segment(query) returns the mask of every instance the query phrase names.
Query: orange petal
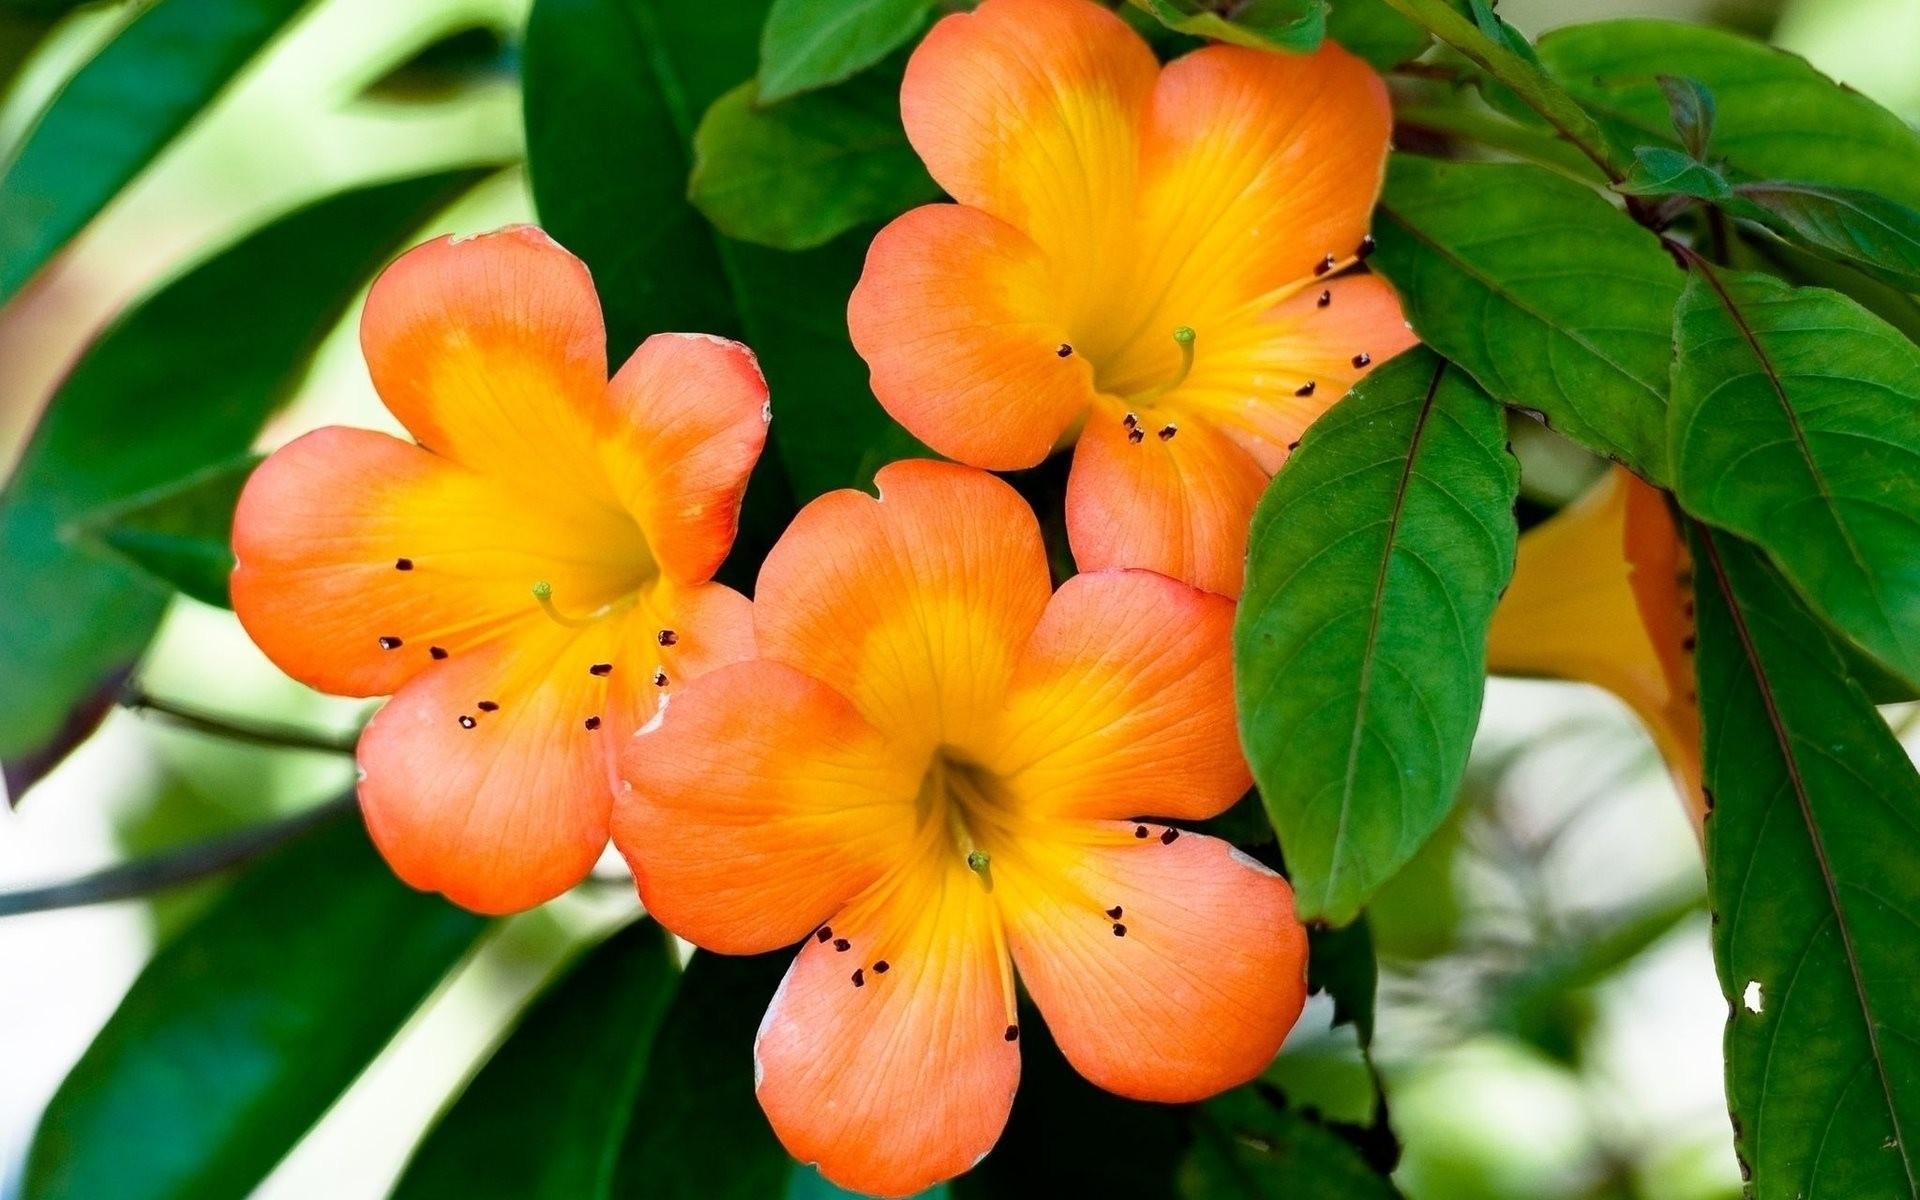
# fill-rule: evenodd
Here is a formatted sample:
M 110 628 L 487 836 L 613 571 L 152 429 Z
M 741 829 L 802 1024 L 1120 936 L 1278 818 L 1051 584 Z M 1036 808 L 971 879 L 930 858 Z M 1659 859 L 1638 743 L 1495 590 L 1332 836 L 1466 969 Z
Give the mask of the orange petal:
M 603 710 L 604 726 L 616 732 L 607 756 L 610 784 L 618 790 L 620 753 L 624 740 L 652 720 L 666 698 L 676 694 L 687 683 L 721 667 L 754 658 L 751 601 L 731 588 L 714 582 L 685 588 L 662 581 L 641 592 L 634 612 L 618 625 L 618 636 L 610 656 L 593 667 L 611 667 Z
M 1646 726 L 1667 762 L 1698 829 L 1706 809 L 1701 783 L 1700 721 L 1691 670 L 1692 626 L 1685 551 L 1660 492 L 1617 466 L 1590 492 L 1521 538 L 1514 577 L 1494 616 L 1488 650 L 1490 671 L 1503 674 L 1534 675 L 1581 681 L 1604 687 L 1626 702 Z
M 233 538 L 238 565 L 231 580 L 234 608 L 251 637 L 289 675 L 323 691 L 353 695 L 388 695 L 443 654 L 462 654 L 520 626 L 545 623 L 530 593 L 534 581 L 549 580 L 558 595 L 590 609 L 640 585 L 650 558 L 632 521 L 607 509 L 575 514 L 543 505 L 413 445 L 380 433 L 332 427 L 306 435 L 271 455 L 249 481 L 236 512 Z
M 610 382 L 597 425 L 600 463 L 625 506 L 637 519 L 664 573 L 682 583 L 699 583 L 711 577 L 732 546 L 747 480 L 765 444 L 768 416 L 768 389 L 752 352 L 740 343 L 703 334 L 657 334 L 646 339 Z
M 728 953 L 757 953 L 790 944 L 809 933 L 881 875 L 913 839 L 920 762 L 906 761 L 843 698 L 824 685 L 778 663 L 755 660 L 696 679 L 678 690 L 660 714 L 623 751 L 622 773 L 630 785 L 616 809 L 612 836 L 633 867 L 646 908 L 667 927 L 701 946 Z
M 875 477 L 880 499 L 850 490 L 828 493 L 805 506 L 763 564 L 756 591 L 755 636 L 761 654 L 804 671 L 846 696 L 866 719 L 895 742 L 915 747 L 923 757 L 939 744 L 971 747 L 1011 677 L 1015 657 L 1040 619 L 1051 591 L 1044 549 L 1033 512 L 1011 487 L 983 471 L 929 460 L 909 460 L 885 466 Z
M 1082 268 L 1091 266 L 1100 245 L 1119 251 L 1134 204 L 1140 120 L 1159 68 L 1149 48 L 1118 16 L 1084 0 L 987 0 L 971 13 L 952 14 L 936 24 L 909 60 L 901 95 L 902 118 L 909 138 L 936 180 L 960 203 L 989 212 L 1028 234 L 1051 254 L 1066 254 Z M 1071 287 L 1084 273 L 1062 263 L 1061 283 Z
M 587 267 L 536 227 L 518 226 L 474 237 L 433 239 L 401 256 L 375 281 L 361 319 L 361 341 L 373 382 L 384 403 L 423 445 L 482 474 L 523 480 L 551 507 L 611 506 L 615 501 L 605 480 L 587 467 L 595 461 L 594 432 L 606 385 L 605 333 L 598 301 Z
M 952 860 L 920 860 L 890 877 L 832 919 L 832 940 L 808 939 L 772 1001 L 755 1044 L 756 1093 L 787 1151 L 845 1189 L 880 1196 L 908 1196 L 968 1170 L 993 1146 L 1006 1122 L 1020 1071 L 1010 978 L 989 898 L 972 873 Z
M 992 863 L 1011 950 L 1020 974 L 1067 1060 L 1093 1083 L 1130 1098 L 1167 1102 L 1193 1102 L 1252 1079 L 1271 1061 L 1303 1008 L 1307 940 L 1286 881 L 1224 842 L 1188 832 L 1163 842 L 1164 828 L 1102 823 L 1083 825 L 1080 837 L 1027 846 L 1019 854 L 997 853 Z
M 1093 399 L 1092 370 L 1084 356 L 1073 353 L 1046 265 L 1038 247 L 1021 232 L 984 212 L 955 205 L 930 205 L 907 212 L 883 229 L 871 245 L 863 273 L 850 299 L 848 321 L 853 344 L 870 366 L 872 390 L 893 417 L 937 452 L 969 464 L 994 469 L 1020 469 L 1040 462 Z
M 1082 433 L 1071 470 L 1066 499 L 1066 521 L 1075 561 L 1082 572 L 1127 566 L 1152 570 L 1222 595 L 1237 596 L 1242 585 L 1248 526 L 1268 477 L 1248 454 L 1222 433 L 1175 410 L 1136 409 L 1137 430 L 1123 424 L 1122 410 L 1109 404 L 1097 408 Z
M 1307 427 L 1371 369 L 1417 343 L 1391 287 L 1378 276 L 1362 274 L 1328 280 L 1297 291 L 1256 318 L 1227 325 L 1216 336 L 1197 342 L 1193 371 L 1168 402 L 1197 413 L 1229 435 L 1269 474 L 1276 472 Z
M 1227 809 L 1252 784 L 1235 732 L 1231 650 L 1233 602 L 1150 572 L 1109 570 L 1078 575 L 1058 589 L 1020 660 L 988 767 L 999 773 L 1023 810 L 1034 816 L 1120 819 L 1144 814 L 1200 820 Z

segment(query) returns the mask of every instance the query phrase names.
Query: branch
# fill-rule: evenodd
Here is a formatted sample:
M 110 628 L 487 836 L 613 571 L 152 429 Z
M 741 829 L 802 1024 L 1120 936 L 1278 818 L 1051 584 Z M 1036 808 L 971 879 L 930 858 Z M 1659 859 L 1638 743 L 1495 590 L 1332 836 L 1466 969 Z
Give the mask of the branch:
M 324 733 L 286 725 L 256 722 L 215 713 L 153 696 L 136 687 L 130 687 L 120 702 L 124 708 L 157 716 L 172 725 L 228 740 L 269 747 L 348 755 L 354 754 L 358 733 L 346 735 Z

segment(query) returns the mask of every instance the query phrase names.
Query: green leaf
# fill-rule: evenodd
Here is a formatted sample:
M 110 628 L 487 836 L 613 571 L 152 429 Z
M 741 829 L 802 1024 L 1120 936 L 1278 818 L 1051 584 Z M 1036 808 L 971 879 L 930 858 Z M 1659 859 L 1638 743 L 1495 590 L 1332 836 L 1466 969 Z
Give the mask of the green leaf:
M 1506 449 L 1503 413 L 1463 372 L 1426 351 L 1416 349 L 1379 368 L 1313 425 L 1260 501 L 1251 530 L 1247 581 L 1234 632 L 1241 738 L 1281 843 L 1303 919 L 1345 924 L 1441 823 L 1451 807 L 1478 718 L 1490 615 L 1514 567 L 1518 466 Z
M 1756 221 L 1787 240 L 1851 264 L 1878 279 L 1909 292 L 1920 291 L 1920 212 L 1867 191 L 1779 181 L 1744 183 L 1733 189 L 1740 203 L 1729 211 Z
M 1335 1025 L 1354 1023 L 1363 1047 L 1370 1045 L 1373 1037 L 1378 968 L 1369 924 L 1363 915 L 1343 928 L 1315 927 L 1309 930 L 1310 948 L 1308 986 L 1311 993 L 1326 992 L 1333 999 L 1333 1021 Z
M 1659 74 L 1655 79 L 1666 98 L 1672 127 L 1686 153 L 1694 160 L 1705 160 L 1716 117 L 1716 104 L 1711 91 L 1696 79 Z
M 1819 626 L 1758 553 L 1731 536 L 1695 527 L 1699 680 L 1704 726 L 1704 778 L 1712 800 L 1705 835 L 1716 964 L 1729 1011 L 1725 1042 L 1728 1088 L 1737 1142 L 1756 1200 L 1795 1200 L 1804 1196 L 1920 1197 L 1920 1008 L 1912 1000 L 1920 975 L 1920 777 Z
M 1333 0 L 1327 18 L 1327 36 L 1383 72 L 1418 56 L 1432 40 L 1427 31 L 1392 8 L 1383 0 Z
M 399 883 L 371 847 L 356 816 L 327 824 L 249 870 L 203 917 L 168 943 L 150 963 L 52 1099 L 29 1151 L 22 1194 L 25 1200 L 102 1196 L 120 1200 L 209 1200 L 246 1196 L 343 1091 L 474 942 L 485 921 Z
M 72 715 L 142 653 L 168 600 L 168 591 L 112 557 L 90 552 L 73 539 L 73 522 L 247 451 L 268 415 L 297 386 L 314 351 L 373 272 L 433 214 L 482 177 L 479 171 L 457 171 L 385 184 L 331 197 L 258 230 L 140 302 L 94 343 L 54 395 L 0 501 L 0 586 L 10 598 L 0 615 L 0 757 L 6 761 L 15 794 L 90 726 Z
M 1586 187 L 1532 164 L 1444 163 L 1396 154 L 1392 161 L 1376 225 L 1379 249 L 1370 262 L 1397 286 L 1414 328 L 1424 341 L 1465 369 L 1500 402 L 1537 413 L 1561 433 L 1657 482 L 1665 474 L 1665 410 L 1673 307 L 1685 280 L 1651 234 Z
M 625 929 L 593 950 L 542 997 L 439 1121 L 418 1149 L 394 1192 L 395 1200 L 430 1200 L 508 1194 L 521 1200 L 601 1200 L 612 1197 L 612 1174 L 660 1029 L 681 977 L 659 925 L 645 921 Z
M 867 449 L 895 427 L 867 390 L 868 369 L 852 348 L 843 314 L 864 261 L 868 231 L 858 231 L 799 255 L 747 245 L 717 235 L 685 197 L 695 123 L 706 107 L 753 73 L 766 0 L 732 0 L 716 6 L 663 0 L 535 0 L 523 51 L 529 167 L 537 208 L 548 231 L 590 264 L 606 307 L 611 351 L 621 359 L 651 331 L 690 330 L 744 338 L 757 354 L 773 394 L 772 454 L 762 462 L 784 467 L 800 500 L 854 482 Z M 767 522 L 776 530 L 786 514 L 779 510 Z
M 237 499 L 261 456 L 249 454 L 228 463 L 216 465 L 78 519 L 74 526 L 74 536 L 116 553 L 163 584 L 206 604 L 231 608 L 228 585 L 234 563 L 230 536 Z
M 0 270 L 0 303 L 4 303 L 154 158 L 306 4 L 308 0 L 169 0 L 148 6 L 62 88 L 0 180 Z
M 771 105 L 802 93 L 842 82 L 871 67 L 913 38 L 921 30 L 934 6 L 934 0 L 773 0 L 760 37 L 758 96 L 760 103 Z
M 1544 66 L 1621 144 L 1681 144 L 1672 130 L 1670 104 L 1659 77 L 1684 76 L 1710 90 L 1717 104 L 1712 151 L 1730 179 L 1789 179 L 1870 190 L 1920 209 L 1920 138 L 1897 117 L 1861 95 L 1834 83 L 1800 58 L 1740 35 L 1701 26 L 1650 20 L 1620 20 L 1570 26 L 1545 35 L 1537 47 Z
M 1309 52 L 1317 48 L 1326 34 L 1326 6 L 1323 0 L 1130 0 L 1135 6 L 1176 32 L 1262 50 Z
M 868 74 L 831 90 L 815 92 L 770 108 L 756 108 L 753 82 L 744 83 L 724 95 L 708 109 L 695 134 L 689 198 L 720 232 L 737 239 L 784 250 L 808 250 L 858 226 L 885 219 L 941 194 L 909 143 L 900 119 L 897 74 Z
M 789 951 L 742 959 L 702 952 L 692 958 L 656 1040 L 644 1081 L 630 1107 L 631 1117 L 619 1147 L 609 1195 L 654 1200 L 761 1200 L 782 1195 L 796 1167 L 777 1140 L 756 1100 L 752 1048 L 759 1024 L 793 957 Z
M 1711 201 L 1722 200 L 1731 195 L 1731 189 L 1724 178 L 1715 171 L 1680 151 L 1664 147 L 1638 147 L 1634 153 L 1634 161 L 1624 182 L 1614 185 L 1614 190 L 1627 195 L 1683 195 Z
M 1910 682 L 1920 683 L 1920 347 L 1838 292 L 1795 288 L 1766 275 L 1727 272 L 1700 264 L 1675 314 L 1671 435 L 1674 490 L 1687 511 L 1762 545 L 1803 597 L 1832 624 Z
M 1385 1173 L 1377 1171 L 1355 1147 L 1332 1128 L 1309 1119 L 1251 1086 L 1227 1092 L 1203 1105 L 1197 1119 L 1198 1139 L 1181 1167 L 1178 1194 L 1185 1200 L 1398 1200 L 1401 1195 Z

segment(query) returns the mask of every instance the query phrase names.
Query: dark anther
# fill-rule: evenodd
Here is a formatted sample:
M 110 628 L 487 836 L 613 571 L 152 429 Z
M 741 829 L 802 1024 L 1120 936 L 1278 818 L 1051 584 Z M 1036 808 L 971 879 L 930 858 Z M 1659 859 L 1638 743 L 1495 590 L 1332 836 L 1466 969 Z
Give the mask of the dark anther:
M 1370 234 L 1363 237 L 1356 250 L 1356 258 L 1365 259 L 1375 250 L 1377 244 L 1375 238 Z
M 458 718 L 458 722 L 462 728 L 471 730 L 476 727 L 477 721 L 470 715 L 463 714 Z
M 863 987 L 865 981 L 863 969 L 856 969 L 853 973 L 851 977 L 852 982 L 855 987 Z
M 1158 433 L 1158 437 L 1163 441 L 1171 440 L 1177 434 L 1177 427 L 1172 424 L 1168 424 L 1161 429 Z
M 412 559 L 403 557 L 396 560 L 395 565 L 395 569 L 401 571 L 410 571 L 415 567 Z
M 601 724 L 601 718 L 598 716 L 591 716 L 585 719 L 584 724 L 585 729 L 589 731 L 597 730 Z
M 1138 419 L 1136 414 L 1129 412 L 1123 417 L 1123 426 L 1128 429 L 1134 429 L 1138 424 Z
M 1363 368 L 1369 365 L 1372 361 L 1370 355 L 1365 352 L 1354 355 L 1351 361 L 1354 368 Z
M 1684 652 L 1690 653 L 1694 651 L 1696 647 L 1696 637 L 1693 635 L 1688 635 L 1682 639 L 1682 648 Z
M 390 636 L 382 636 L 378 638 L 378 644 L 381 649 L 389 651 L 397 649 L 401 647 L 403 643 L 400 637 Z
M 849 940 L 845 938 L 836 938 L 833 943 L 836 951 L 841 952 L 848 952 L 851 948 L 851 944 Z
M 1149 833 L 1148 829 L 1144 826 L 1136 826 L 1135 831 L 1135 837 L 1138 839 L 1145 839 Z
M 594 676 L 599 677 L 604 677 L 611 674 L 614 665 L 610 663 L 597 663 L 589 667 L 589 673 Z
M 665 687 L 668 682 L 668 677 L 664 669 L 657 669 L 652 678 L 653 684 L 657 687 Z
M 1143 430 L 1137 427 L 1133 427 L 1129 432 L 1127 436 L 1130 443 L 1137 444 L 1141 443 L 1144 439 L 1145 434 Z
M 1105 911 L 1107 915 L 1114 920 L 1120 919 L 1123 915 L 1123 910 L 1122 906 L 1117 905 Z
M 499 707 L 499 703 L 489 700 L 484 700 L 477 702 L 477 708 L 484 712 L 490 712 L 497 711 Z
M 1056 350 L 1058 357 L 1065 358 L 1070 357 L 1073 353 L 1073 347 L 1067 343 L 1061 343 Z
M 431 646 L 429 650 L 431 658 L 437 661 L 447 659 L 448 653 L 444 648 L 437 646 Z
M 1301 397 L 1308 397 L 1313 395 L 1316 388 L 1316 381 L 1310 380 L 1305 383 L 1295 390 L 1295 395 Z
M 1331 306 L 1332 296 L 1330 290 L 1323 290 L 1319 295 L 1316 302 L 1317 307 L 1324 308 Z
M 1330 253 L 1323 257 L 1314 267 L 1314 276 L 1322 276 L 1332 269 L 1336 261 L 1335 256 Z
M 885 960 L 880 960 L 873 964 L 873 969 L 876 974 L 885 974 L 890 968 L 890 963 Z
M 669 629 L 663 629 L 658 631 L 656 638 L 659 645 L 663 647 L 670 647 L 676 644 L 678 639 L 676 631 Z
M 1163 831 L 1160 840 L 1163 845 L 1173 843 L 1179 836 L 1179 830 L 1169 827 Z
M 1296 440 L 1289 442 L 1287 448 L 1290 453 L 1298 449 L 1300 441 L 1296 439 Z
M 1127 930 L 1124 924 L 1116 922 L 1112 926 L 1112 932 L 1115 937 L 1125 937 Z
M 1008 1025 L 1005 1030 L 1004 1037 L 1006 1041 L 1011 1042 L 1017 1041 L 1019 1035 L 1019 1031 L 1017 1025 Z
M 832 935 L 830 926 L 822 925 L 816 932 L 815 936 L 819 942 L 824 943 L 831 939 Z

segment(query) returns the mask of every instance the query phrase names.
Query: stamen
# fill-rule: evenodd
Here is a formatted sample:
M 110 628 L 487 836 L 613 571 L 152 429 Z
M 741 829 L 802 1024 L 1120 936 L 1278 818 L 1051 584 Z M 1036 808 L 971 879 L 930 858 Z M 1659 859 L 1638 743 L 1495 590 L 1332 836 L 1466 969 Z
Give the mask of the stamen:
M 1132 412 L 1128 412 L 1123 419 L 1123 426 L 1130 430 L 1136 428 L 1138 424 L 1138 418 L 1136 414 Z
M 1112 932 L 1115 937 L 1125 937 L 1127 930 L 1124 924 L 1116 922 L 1112 926 Z
M 448 651 L 441 647 L 437 646 L 430 646 L 429 651 L 431 658 L 436 661 L 445 660 L 448 656 Z
M 1169 827 L 1161 835 L 1160 840 L 1163 845 L 1171 845 L 1180 835 L 1179 830 Z
M 387 635 L 378 637 L 378 645 L 382 650 L 391 651 L 400 648 L 403 644 L 402 639 L 396 636 Z
M 1145 434 L 1142 429 L 1135 427 L 1129 431 L 1127 436 L 1130 443 L 1137 444 L 1143 442 Z
M 1369 365 L 1372 361 L 1370 355 L 1365 352 L 1354 355 L 1351 361 L 1354 368 L 1363 368 Z
M 1295 390 L 1295 395 L 1299 397 L 1309 397 L 1313 395 L 1316 387 L 1316 382 L 1311 379 Z
M 851 976 L 852 983 L 856 988 L 863 987 L 865 982 L 863 969 L 856 969 Z
M 1377 245 L 1376 239 L 1369 233 L 1363 237 L 1355 252 L 1358 259 L 1364 260 L 1374 251 Z
M 1066 358 L 1071 356 L 1074 352 L 1073 348 L 1070 344 L 1062 342 L 1058 347 L 1056 353 L 1059 358 Z
M 1123 916 L 1123 907 L 1118 905 L 1106 910 L 1107 915 L 1112 919 L 1117 920 Z
M 476 707 L 483 712 L 492 712 L 497 711 L 500 706 L 497 702 L 489 700 L 477 701 Z
M 611 674 L 614 665 L 610 663 L 598 663 L 590 666 L 589 671 L 590 675 L 597 677 L 605 677 Z
M 1327 253 L 1314 267 L 1313 272 L 1316 277 L 1323 275 L 1332 269 L 1336 262 L 1336 257 L 1331 253 Z
M 1143 825 L 1135 826 L 1134 836 L 1138 839 L 1146 839 L 1149 835 L 1149 830 Z
M 836 938 L 833 943 L 834 947 L 837 952 L 848 952 L 851 948 L 851 944 L 849 940 L 845 938 Z
M 668 677 L 664 669 L 656 669 L 652 679 L 653 684 L 657 687 L 665 687 L 668 683 Z
M 462 714 L 458 719 L 458 723 L 462 728 L 470 730 L 476 727 L 477 721 L 470 715 Z
M 1162 428 L 1158 433 L 1159 439 L 1163 441 L 1169 441 L 1177 434 L 1177 428 L 1175 425 L 1170 423 Z
M 601 718 L 597 715 L 586 718 L 584 725 L 585 729 L 589 731 L 597 730 L 601 724 Z
M 991 857 L 987 852 L 976 849 L 969 853 L 966 860 L 968 868 L 983 875 L 991 864 Z
M 1018 1040 L 1019 1032 L 1017 1025 L 1010 1024 L 1005 1028 L 1004 1039 L 1008 1042 L 1013 1042 Z
M 1330 306 L 1332 299 L 1332 295 L 1330 290 L 1323 290 L 1319 295 L 1316 302 L 1317 307 L 1325 308 Z
M 672 647 L 678 642 L 678 636 L 675 630 L 669 629 L 660 629 L 655 637 L 661 647 Z
M 410 571 L 414 569 L 414 562 L 409 558 L 403 557 L 397 559 L 395 563 L 395 569 L 399 571 Z
M 873 965 L 873 969 L 876 974 L 885 974 L 890 968 L 890 963 L 886 960 L 878 960 Z
M 820 943 L 825 943 L 831 939 L 832 933 L 830 926 L 822 925 L 816 932 L 815 936 Z

